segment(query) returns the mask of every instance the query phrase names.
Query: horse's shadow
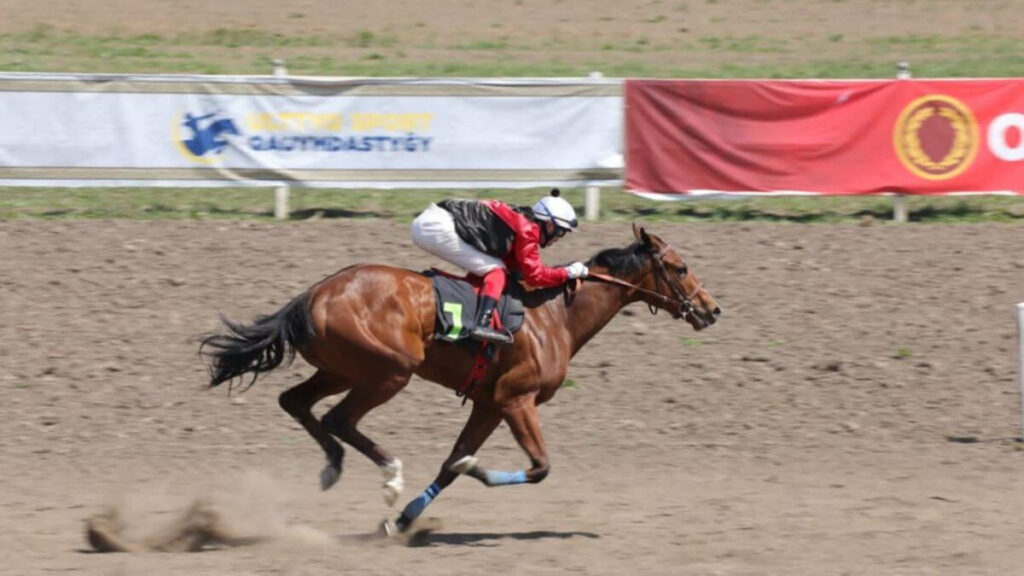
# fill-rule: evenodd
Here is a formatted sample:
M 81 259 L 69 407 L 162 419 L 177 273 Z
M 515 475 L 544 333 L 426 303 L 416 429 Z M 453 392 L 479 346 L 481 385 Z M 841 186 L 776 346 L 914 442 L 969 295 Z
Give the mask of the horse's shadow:
M 591 532 L 571 531 L 534 530 L 525 532 L 430 532 L 414 536 L 407 544 L 412 547 L 461 546 L 481 547 L 486 546 L 496 546 L 503 540 L 519 540 L 523 541 L 536 540 L 558 539 L 563 540 L 578 537 L 593 539 L 599 539 L 600 535 Z

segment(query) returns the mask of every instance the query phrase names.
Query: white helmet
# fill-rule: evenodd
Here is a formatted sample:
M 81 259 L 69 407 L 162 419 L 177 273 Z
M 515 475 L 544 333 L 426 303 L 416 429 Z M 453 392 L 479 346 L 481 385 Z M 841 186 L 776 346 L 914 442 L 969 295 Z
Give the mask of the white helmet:
M 551 190 L 550 195 L 542 198 L 533 206 L 532 210 L 536 219 L 544 221 L 553 221 L 558 227 L 570 232 L 575 230 L 578 225 L 576 214 L 570 203 L 560 197 L 560 192 L 557 188 Z

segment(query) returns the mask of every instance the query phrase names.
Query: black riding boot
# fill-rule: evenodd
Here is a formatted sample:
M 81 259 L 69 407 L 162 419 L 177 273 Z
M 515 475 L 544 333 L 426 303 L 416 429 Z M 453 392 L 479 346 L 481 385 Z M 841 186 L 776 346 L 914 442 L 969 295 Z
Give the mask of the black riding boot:
M 513 340 L 512 336 L 506 332 L 495 330 L 492 326 L 493 312 L 498 302 L 493 298 L 488 296 L 482 296 L 480 300 L 474 328 L 470 332 L 470 337 L 474 339 L 501 344 L 511 344 Z

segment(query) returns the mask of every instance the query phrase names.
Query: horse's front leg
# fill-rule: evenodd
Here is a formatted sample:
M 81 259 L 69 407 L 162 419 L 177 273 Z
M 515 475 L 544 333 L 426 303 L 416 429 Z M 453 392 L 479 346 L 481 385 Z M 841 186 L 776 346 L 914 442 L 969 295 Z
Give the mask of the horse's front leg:
M 443 464 L 439 473 L 433 483 L 407 505 L 395 523 L 398 530 L 405 531 L 414 520 L 419 517 L 429 504 L 448 486 L 457 478 L 460 472 L 456 470 L 457 464 L 467 458 L 471 458 L 501 422 L 503 413 L 474 402 L 471 413 L 450 455 Z
M 477 464 L 476 458 L 469 455 L 452 464 L 452 471 L 468 475 L 491 487 L 527 483 L 539 483 L 548 475 L 550 468 L 539 420 L 538 412 L 534 393 L 517 397 L 504 407 L 503 416 L 517 442 L 531 460 L 531 468 L 527 470 L 507 471 L 487 470 Z

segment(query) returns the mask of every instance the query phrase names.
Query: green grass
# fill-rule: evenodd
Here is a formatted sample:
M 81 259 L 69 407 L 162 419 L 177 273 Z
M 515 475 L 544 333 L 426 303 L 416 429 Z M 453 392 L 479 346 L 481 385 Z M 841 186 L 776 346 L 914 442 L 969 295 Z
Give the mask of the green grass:
M 0 70 L 130 73 L 204 73 L 269 74 L 273 58 L 284 58 L 293 75 L 415 76 L 584 76 L 596 69 L 610 77 L 861 78 L 893 78 L 896 60 L 910 60 L 915 77 L 1024 77 L 1024 42 L 1016 35 L 1001 36 L 980 30 L 967 30 L 957 36 L 918 35 L 884 36 L 855 41 L 837 33 L 796 38 L 775 38 L 762 35 L 685 37 L 671 43 L 650 41 L 646 36 L 613 39 L 515 36 L 514 42 L 508 35 L 407 40 L 395 34 L 368 29 L 349 34 L 316 33 L 284 34 L 256 28 L 214 28 L 177 34 L 129 34 L 114 30 L 102 33 L 87 33 L 40 25 L 24 32 L 0 34 Z
M 701 49 L 741 53 L 784 53 L 788 51 L 786 40 L 766 38 L 754 35 L 750 35 L 743 37 L 706 37 L 698 39 Z
M 0 188 L 0 220 L 29 219 L 272 219 L 274 191 L 270 188 L 179 189 L 175 188 L 50 189 L 30 188 Z M 730 222 L 761 221 L 796 223 L 885 223 L 892 219 L 892 199 L 885 197 L 780 197 L 752 199 L 689 200 L 677 202 L 657 202 L 636 197 L 617 189 L 606 189 L 601 193 L 602 221 Z M 476 198 L 498 197 L 515 204 L 530 205 L 546 189 L 457 191 L 445 190 L 331 190 L 294 188 L 291 194 L 290 206 L 293 220 L 313 217 L 382 218 L 408 222 L 429 203 L 453 196 Z M 908 197 L 906 202 L 912 222 L 1024 222 L 1024 200 L 1012 197 Z M 564 196 L 583 214 L 583 190 L 567 189 Z
M 913 355 L 912 351 L 907 347 L 899 347 L 895 353 L 894 357 L 898 359 L 906 359 L 912 357 Z

